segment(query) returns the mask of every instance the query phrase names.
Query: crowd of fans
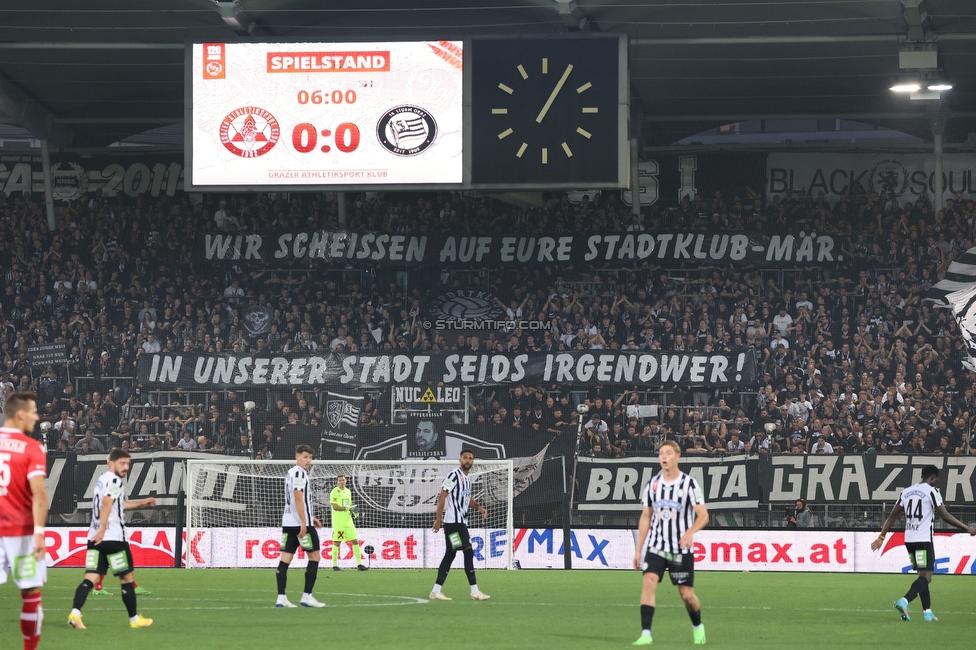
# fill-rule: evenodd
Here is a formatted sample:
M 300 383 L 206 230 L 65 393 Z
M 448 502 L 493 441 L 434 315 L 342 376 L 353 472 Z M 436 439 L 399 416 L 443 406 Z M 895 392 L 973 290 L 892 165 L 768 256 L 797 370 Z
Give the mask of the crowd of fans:
M 542 208 L 515 208 L 487 198 L 471 199 L 455 194 L 361 194 L 348 202 L 347 228 L 401 233 L 539 233 L 662 230 L 740 230 L 773 234 L 802 230 L 846 236 L 843 261 L 827 266 L 785 269 L 737 264 L 611 268 L 536 266 L 500 270 L 374 267 L 265 269 L 240 264 L 213 266 L 194 258 L 194 244 L 204 233 L 340 228 L 338 206 L 329 194 L 235 195 L 104 197 L 98 192 L 60 206 L 56 229 L 50 233 L 39 197 L 0 194 L 0 268 L 5 282 L 0 302 L 0 391 L 36 390 L 43 419 L 60 449 L 97 452 L 113 446 L 141 449 L 204 449 L 271 456 L 285 426 L 321 427 L 325 403 L 321 389 L 244 396 L 231 390 L 201 395 L 145 388 L 132 379 L 140 356 L 160 351 L 272 353 L 439 350 L 519 352 L 598 349 L 731 352 L 753 349 L 759 364 L 760 387 L 676 390 L 650 386 L 523 386 L 472 391 L 468 421 L 487 427 L 506 426 L 542 435 L 577 435 L 577 404 L 587 402 L 579 453 L 611 457 L 653 452 L 662 439 L 675 439 L 689 453 L 972 453 L 975 402 L 964 344 L 952 315 L 921 299 L 956 257 L 975 243 L 976 204 L 959 196 L 937 215 L 924 197 L 912 204 L 881 195 L 842 196 L 836 200 L 788 192 L 766 204 L 758 197 L 688 197 L 675 207 L 654 206 L 638 219 L 612 192 L 571 202 L 566 195 L 552 195 Z M 547 322 L 547 331 L 495 331 L 461 335 L 420 326 L 431 298 L 452 289 L 488 290 L 509 317 Z M 31 366 L 28 345 L 65 342 L 68 367 Z M 243 310 L 256 304 L 271 307 L 270 331 L 251 338 L 242 324 Z M 361 414 L 362 425 L 390 423 L 389 397 L 370 393 Z M 249 440 L 244 398 L 257 401 Z

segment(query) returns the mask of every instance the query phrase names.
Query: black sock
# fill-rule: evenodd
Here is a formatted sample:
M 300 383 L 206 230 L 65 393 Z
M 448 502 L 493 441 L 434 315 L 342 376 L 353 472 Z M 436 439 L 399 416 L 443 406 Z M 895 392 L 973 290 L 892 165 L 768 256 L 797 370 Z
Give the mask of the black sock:
M 700 609 L 693 612 L 689 611 L 688 613 L 690 617 L 692 624 L 697 627 L 701 625 L 701 611 Z
M 909 603 L 919 596 L 920 593 L 927 588 L 927 581 L 920 575 L 912 584 L 909 590 L 904 597 Z
M 279 597 L 285 595 L 286 588 L 288 564 L 280 561 L 276 570 L 276 576 L 278 592 Z
M 94 587 L 94 585 L 89 579 L 84 579 L 81 584 L 77 588 L 74 596 L 73 605 L 73 609 L 81 610 L 83 607 L 89 594 Z
M 319 562 L 310 560 L 307 566 L 305 576 L 305 584 L 304 593 L 311 594 L 316 580 Z
M 923 610 L 927 610 L 931 609 L 931 601 L 928 580 L 925 583 L 924 589 L 920 591 L 920 598 Z
M 470 585 L 477 585 L 474 564 L 474 555 L 473 550 L 469 548 L 463 551 L 464 557 L 464 569 Z
M 643 603 L 640 607 L 642 630 L 650 631 L 655 610 L 655 606 L 643 605 Z
M 449 547 L 445 552 L 445 554 L 439 566 L 437 575 L 436 584 L 443 586 L 444 582 L 445 582 L 457 552 L 456 549 Z
M 137 616 L 137 600 L 135 592 L 135 589 L 131 583 L 121 585 L 121 596 L 129 617 Z

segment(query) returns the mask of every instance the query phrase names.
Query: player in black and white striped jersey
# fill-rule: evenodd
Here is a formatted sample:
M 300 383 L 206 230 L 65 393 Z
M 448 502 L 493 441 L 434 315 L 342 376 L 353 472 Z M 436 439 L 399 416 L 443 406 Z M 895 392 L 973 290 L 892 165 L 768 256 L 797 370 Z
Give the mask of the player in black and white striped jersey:
M 438 532 L 443 522 L 446 545 L 445 554 L 439 567 L 436 582 L 429 596 L 430 600 L 452 600 L 440 592 L 458 551 L 463 553 L 465 572 L 469 580 L 471 600 L 488 600 L 489 596 L 480 592 L 477 585 L 474 566 L 474 554 L 467 526 L 469 504 L 480 511 L 483 518 L 487 518 L 487 510 L 478 504 L 472 496 L 471 482 L 468 476 L 474 462 L 474 454 L 469 448 L 461 451 L 460 466 L 451 471 L 443 481 L 437 504 L 436 516 L 432 531 Z
M 694 591 L 694 568 L 693 535 L 707 524 L 709 519 L 701 487 L 694 478 L 679 470 L 680 448 L 675 441 L 664 441 L 659 450 L 659 460 L 662 471 L 653 477 L 644 488 L 642 496 L 643 509 L 640 521 L 634 561 L 634 568 L 643 571 L 643 584 L 641 596 L 641 612 L 642 634 L 633 645 L 652 645 L 651 628 L 656 602 L 656 588 L 666 569 L 673 584 L 677 586 L 693 624 L 693 643 L 705 644 L 705 632 L 701 620 L 700 602 Z
M 124 513 L 129 510 L 156 506 L 156 500 L 152 497 L 138 501 L 126 501 L 124 480 L 128 473 L 131 462 L 130 453 L 118 448 L 111 451 L 108 457 L 108 470 L 101 475 L 95 485 L 92 503 L 92 519 L 89 531 L 84 579 L 76 590 L 68 622 L 74 629 L 86 629 L 82 619 L 81 610 L 96 581 L 110 571 L 120 579 L 122 596 L 132 628 L 143 628 L 152 625 L 152 620 L 138 614 L 133 571 L 133 559 L 125 532 Z
M 282 517 L 282 533 L 281 554 L 276 572 L 278 593 L 276 608 L 292 608 L 297 607 L 286 598 L 287 569 L 300 545 L 307 553 L 308 559 L 305 576 L 305 584 L 300 603 L 302 607 L 317 608 L 325 607 L 324 603 L 317 601 L 311 593 L 315 583 L 320 559 L 320 543 L 316 528 L 321 528 L 322 524 L 314 514 L 311 492 L 311 484 L 308 474 L 315 451 L 308 445 L 298 445 L 296 449 L 295 466 L 289 470 L 285 478 L 284 495 L 284 509 Z

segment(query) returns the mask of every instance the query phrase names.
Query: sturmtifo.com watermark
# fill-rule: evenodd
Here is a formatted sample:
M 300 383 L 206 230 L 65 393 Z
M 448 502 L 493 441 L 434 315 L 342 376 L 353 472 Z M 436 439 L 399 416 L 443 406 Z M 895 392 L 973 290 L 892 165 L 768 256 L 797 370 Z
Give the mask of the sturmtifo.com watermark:
M 533 331 L 552 331 L 552 324 L 546 321 L 536 320 L 506 320 L 484 319 L 465 319 L 461 320 L 447 319 L 439 319 L 435 320 L 425 320 L 421 323 L 424 329 L 449 330 L 490 330 L 513 331 L 517 329 Z

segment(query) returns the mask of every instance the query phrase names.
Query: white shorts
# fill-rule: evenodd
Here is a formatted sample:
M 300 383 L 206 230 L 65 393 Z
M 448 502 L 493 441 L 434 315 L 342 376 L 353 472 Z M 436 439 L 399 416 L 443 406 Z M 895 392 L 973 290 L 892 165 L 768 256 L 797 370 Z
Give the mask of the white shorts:
M 0 584 L 6 583 L 8 571 L 13 577 L 13 581 L 19 589 L 26 589 L 44 586 L 47 577 L 46 568 L 46 560 L 37 561 L 34 557 L 33 534 L 28 536 L 0 537 Z

